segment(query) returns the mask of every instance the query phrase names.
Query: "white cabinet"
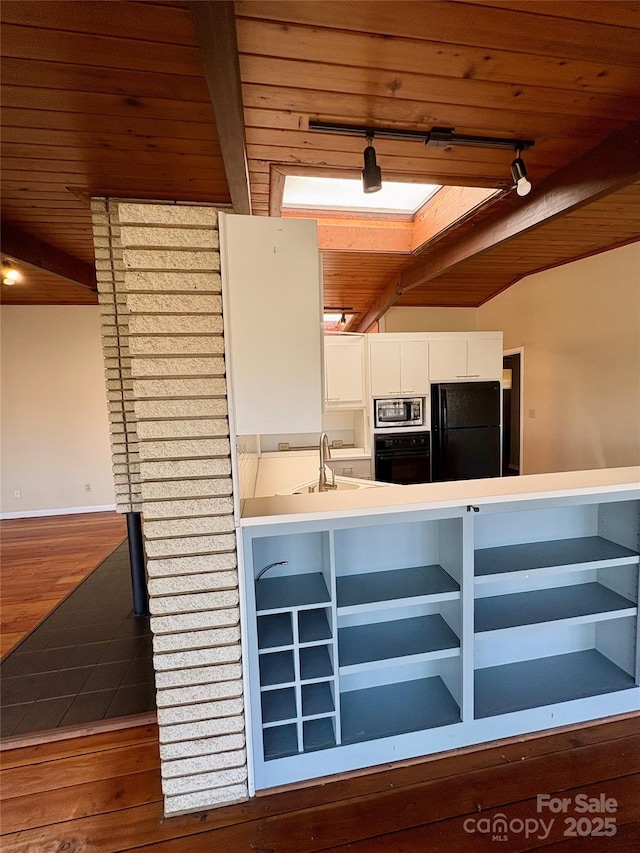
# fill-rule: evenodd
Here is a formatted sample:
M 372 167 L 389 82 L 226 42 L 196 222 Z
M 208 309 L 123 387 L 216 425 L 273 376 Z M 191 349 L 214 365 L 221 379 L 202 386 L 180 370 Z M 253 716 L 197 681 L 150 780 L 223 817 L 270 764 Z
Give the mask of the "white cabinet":
M 382 397 L 390 395 L 427 395 L 429 390 L 429 344 L 428 340 L 388 338 L 373 334 L 369 340 L 371 393 L 373 397 Z
M 364 351 L 364 341 L 362 336 L 326 336 L 324 340 L 325 375 L 325 403 L 327 408 L 350 407 L 360 407 L 365 405 Z
M 228 378 L 237 435 L 320 432 L 322 427 L 322 346 L 320 261 L 317 246 L 317 226 L 314 221 L 220 214 L 221 248 Z M 284 323 L 285 316 L 293 321 Z
M 341 459 L 332 459 L 327 463 L 338 476 L 352 477 L 359 479 L 372 479 L 372 463 L 371 458 L 363 458 L 353 459 L 343 458 Z
M 468 335 L 436 338 L 430 340 L 430 353 L 429 372 L 431 381 L 453 381 L 469 379 L 501 379 L 503 352 L 502 334 L 488 335 L 481 333 L 469 333 Z

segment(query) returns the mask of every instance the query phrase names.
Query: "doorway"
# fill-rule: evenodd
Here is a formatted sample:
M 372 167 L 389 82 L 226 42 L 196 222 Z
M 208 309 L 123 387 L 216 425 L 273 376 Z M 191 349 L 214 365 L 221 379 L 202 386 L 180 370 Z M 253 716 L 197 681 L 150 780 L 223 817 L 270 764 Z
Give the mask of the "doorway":
M 502 476 L 518 476 L 522 471 L 522 366 L 523 356 L 522 349 L 505 352 L 503 359 L 503 440 L 502 463 Z

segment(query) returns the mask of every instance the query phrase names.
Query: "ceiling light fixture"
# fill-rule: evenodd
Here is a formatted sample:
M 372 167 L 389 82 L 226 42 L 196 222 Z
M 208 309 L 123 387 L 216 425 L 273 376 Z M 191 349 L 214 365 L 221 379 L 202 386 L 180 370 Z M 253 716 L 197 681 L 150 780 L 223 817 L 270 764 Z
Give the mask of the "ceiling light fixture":
M 13 266 L 10 260 L 6 259 L 2 263 L 2 282 L 6 285 L 13 285 L 20 280 L 21 276 L 20 272 Z
M 362 171 L 362 180 L 364 193 L 372 193 L 381 190 L 382 186 L 382 179 L 381 170 L 376 161 L 376 152 L 373 146 L 373 133 L 367 133 L 367 146 L 364 151 L 364 167 Z
M 531 184 L 527 177 L 527 170 L 524 162 L 520 155 L 521 151 L 518 149 L 516 153 L 517 155 L 511 164 L 511 171 L 517 194 L 522 197 L 523 197 L 529 194 L 532 188 Z
M 314 131 L 351 135 L 365 135 L 368 144 L 364 152 L 364 167 L 362 174 L 364 193 L 377 192 L 381 187 L 381 171 L 376 162 L 376 153 L 372 143 L 374 135 L 380 137 L 422 142 L 426 146 L 446 147 L 455 145 L 475 147 L 483 147 L 515 150 L 517 155 L 511 166 L 512 175 L 516 184 L 518 195 L 524 196 L 530 191 L 531 185 L 527 178 L 526 168 L 520 156 L 522 151 L 532 147 L 536 142 L 530 140 L 460 134 L 454 133 L 454 128 L 444 127 L 435 127 L 428 131 L 405 130 L 393 128 L 367 127 L 331 123 L 314 120 L 309 120 L 309 130 Z

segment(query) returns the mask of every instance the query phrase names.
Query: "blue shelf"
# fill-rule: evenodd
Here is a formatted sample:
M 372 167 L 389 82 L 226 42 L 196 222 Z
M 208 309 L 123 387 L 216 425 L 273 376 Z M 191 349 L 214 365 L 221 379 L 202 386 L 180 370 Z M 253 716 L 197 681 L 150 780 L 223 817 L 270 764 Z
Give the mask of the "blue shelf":
M 322 682 L 302 686 L 302 715 L 306 717 L 333 712 L 335 709 L 333 695 L 330 682 Z
M 293 655 L 292 651 L 284 651 L 261 655 L 259 660 L 260 682 L 261 686 L 265 687 L 273 685 L 292 683 L 295 679 L 295 675 Z
M 587 583 L 521 593 L 475 599 L 475 632 L 482 632 L 568 619 L 576 619 L 595 615 L 604 618 L 613 615 L 632 615 L 637 609 L 635 603 L 597 583 Z
M 318 610 L 308 610 L 300 611 L 298 615 L 299 623 L 299 643 L 307 643 L 332 639 L 332 634 L 326 610 L 320 609 Z
M 271 760 L 298 754 L 297 733 L 297 727 L 295 723 L 277 727 L 263 729 L 263 744 L 265 760 Z
M 293 687 L 290 687 L 279 690 L 264 691 L 261 695 L 262 717 L 263 724 L 272 723 L 287 720 L 291 720 L 296 718 L 296 704 L 295 691 Z
M 299 649 L 300 661 L 300 675 L 302 681 L 329 677 L 333 675 L 333 667 L 327 646 L 316 646 L 312 647 Z
M 355 743 L 424 730 L 460 722 L 460 710 L 441 678 L 439 676 L 346 692 L 341 695 L 342 743 Z
M 322 749 L 330 748 L 336 746 L 336 740 L 334 730 L 334 726 L 332 718 L 324 718 L 315 720 L 305 721 L 303 724 L 303 738 L 304 752 L 316 751 Z
M 457 582 L 439 565 L 426 566 L 341 576 L 337 576 L 337 600 L 338 608 L 356 607 L 373 603 L 438 596 L 453 593 L 459 593 L 460 588 Z
M 477 719 L 544 706 L 627 689 L 635 687 L 634 679 L 595 649 L 475 670 L 475 715 Z
M 343 628 L 338 631 L 340 669 L 352 667 L 373 662 L 418 655 L 426 655 L 445 650 L 459 649 L 459 639 L 440 615 L 429 615 Z
M 476 579 L 496 575 L 502 575 L 517 571 L 529 571 L 546 568 L 575 566 L 588 568 L 589 563 L 620 560 L 638 557 L 638 553 L 634 551 L 598 536 L 546 541 L 496 547 L 476 550 L 474 555 Z
M 330 596 L 322 573 L 309 573 L 307 574 L 291 575 L 271 578 L 265 577 L 255 583 L 256 597 L 256 606 L 258 614 L 265 611 L 280 610 L 330 602 Z
M 293 634 L 290 613 L 283 613 L 258 617 L 258 647 L 260 650 L 277 647 L 285 646 L 289 646 L 293 644 Z

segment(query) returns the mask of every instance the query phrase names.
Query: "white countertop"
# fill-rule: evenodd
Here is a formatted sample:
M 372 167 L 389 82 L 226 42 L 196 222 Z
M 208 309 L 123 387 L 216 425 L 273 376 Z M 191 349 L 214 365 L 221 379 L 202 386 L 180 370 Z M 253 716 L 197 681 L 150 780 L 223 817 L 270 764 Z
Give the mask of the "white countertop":
M 319 469 L 319 458 L 318 449 L 301 451 L 281 451 L 262 454 L 259 461 L 255 492 L 256 498 L 272 496 L 294 485 L 317 477 Z M 331 460 L 365 458 L 369 458 L 362 448 L 332 448 L 331 453 Z
M 241 526 L 271 523 L 276 519 L 283 521 L 314 519 L 330 516 L 346 517 L 400 511 L 419 507 L 432 508 L 455 506 L 466 503 L 480 504 L 605 492 L 640 490 L 640 465 L 634 467 L 565 472 L 405 486 L 395 486 L 324 493 L 250 498 L 244 502 Z

